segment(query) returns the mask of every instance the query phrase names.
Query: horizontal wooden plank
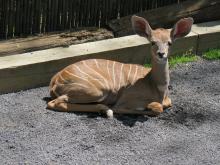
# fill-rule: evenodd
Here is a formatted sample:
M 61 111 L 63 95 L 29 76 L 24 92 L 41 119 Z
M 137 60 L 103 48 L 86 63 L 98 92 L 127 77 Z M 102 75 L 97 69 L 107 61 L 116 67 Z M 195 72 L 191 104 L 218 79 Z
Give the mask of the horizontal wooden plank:
M 197 54 L 201 54 L 201 53 L 210 49 L 216 48 L 220 48 L 220 21 L 212 21 L 214 22 L 210 22 L 198 24 L 193 26 L 192 31 L 197 34 L 198 34 L 199 38 L 198 37 L 199 42 L 198 40 Z
M 106 39 L 113 38 L 113 33 L 105 29 L 89 28 L 86 29 L 88 30 L 81 30 L 74 32 L 65 32 L 61 33 L 49 34 L 41 36 L 30 37 L 26 38 L 13 39 L 5 41 L 1 41 L 0 44 L 0 57 L 3 56 L 16 54 L 39 50 L 52 48 L 56 47 L 63 46 L 65 47 L 70 45 L 88 42 Z
M 135 35 L 111 39 L 76 45 L 73 45 L 65 48 L 61 47 L 27 53 L 15 55 L 0 57 L 0 94 L 5 93 L 18 91 L 41 86 L 48 85 L 51 78 L 55 73 L 66 66 L 75 62 L 83 59 L 94 58 L 101 58 L 114 60 L 122 62 L 129 63 L 144 64 L 146 60 L 150 55 L 150 50 L 151 46 L 148 40 L 142 37 Z M 189 35 L 182 39 L 177 40 L 173 46 L 172 53 L 179 54 L 187 51 L 191 49 L 194 53 L 201 47 L 205 47 L 205 43 L 210 49 L 214 45 L 220 41 L 219 36 L 220 29 L 218 27 L 216 32 L 213 28 L 207 28 L 206 33 L 200 34 L 198 28 L 203 28 L 211 24 L 203 24 L 203 26 L 199 25 L 193 25 L 193 31 Z M 206 41 L 207 37 L 211 40 Z
M 133 36 L 129 36 L 120 38 L 111 39 L 100 41 L 68 46 L 70 47 L 61 47 L 32 52 L 21 54 L 2 57 L 0 57 L 0 69 L 7 68 L 11 68 L 33 64 L 45 62 L 49 61 L 60 60 L 69 58 L 73 58 L 78 56 L 93 55 L 105 54 L 105 52 L 110 52 L 114 51 L 115 54 L 119 50 L 125 50 L 125 52 L 121 55 L 125 54 L 129 54 L 134 55 L 131 52 L 127 51 L 126 52 L 127 48 L 134 47 L 141 47 L 148 44 L 149 43 L 147 39 L 134 35 Z
M 198 35 L 196 33 L 192 32 L 191 33 L 187 35 L 187 37 L 176 40 L 172 47 L 171 51 L 171 55 L 176 55 L 176 54 L 180 55 L 189 51 L 192 53 L 196 54 L 197 52 L 197 45 Z
M 150 47 L 149 42 L 145 39 L 141 37 L 135 35 L 121 38 L 113 39 L 81 44 L 77 45 L 73 45 L 69 47 L 64 48 L 62 47 L 28 53 L 8 56 L 0 57 L 0 93 L 5 93 L 18 91 L 41 86 L 44 85 L 48 85 L 51 78 L 55 73 L 66 66 L 75 62 L 83 59 L 94 58 L 101 58 L 114 60 L 122 62 L 129 63 L 143 64 L 149 51 Z
M 153 28 L 158 28 L 162 27 L 167 28 L 171 28 L 180 18 L 187 17 L 193 17 L 195 22 L 195 23 L 199 23 L 209 21 L 219 20 L 220 18 L 220 14 L 219 10 L 220 6 L 220 1 L 218 0 L 197 0 L 191 1 L 193 0 L 188 0 L 180 4 L 176 4 L 163 7 L 147 11 L 137 13 L 135 14 L 143 17 L 146 18 L 152 27 Z M 110 28 L 114 33 L 116 37 L 124 36 L 129 34 L 133 34 L 133 32 L 131 24 L 131 15 L 129 16 L 123 17 L 120 19 L 116 19 L 109 22 L 108 24 Z

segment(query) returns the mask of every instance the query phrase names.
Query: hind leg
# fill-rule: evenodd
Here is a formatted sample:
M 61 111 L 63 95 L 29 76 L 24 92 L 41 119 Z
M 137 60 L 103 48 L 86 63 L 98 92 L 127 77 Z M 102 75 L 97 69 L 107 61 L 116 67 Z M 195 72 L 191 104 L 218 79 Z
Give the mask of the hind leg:
M 64 95 L 53 100 L 48 103 L 47 108 L 50 109 L 59 111 L 64 112 L 90 112 L 103 113 L 109 118 L 113 118 L 113 112 L 110 108 L 105 105 L 101 104 L 72 104 L 67 101 L 69 101 L 68 96 Z

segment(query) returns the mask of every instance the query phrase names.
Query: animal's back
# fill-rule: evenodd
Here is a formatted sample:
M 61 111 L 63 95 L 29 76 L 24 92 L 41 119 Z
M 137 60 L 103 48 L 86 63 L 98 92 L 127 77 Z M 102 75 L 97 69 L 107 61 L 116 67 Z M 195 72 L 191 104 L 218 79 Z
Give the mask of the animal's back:
M 90 60 L 85 60 L 77 62 L 65 68 L 56 74 L 52 79 L 50 85 L 50 92 L 52 97 L 58 97 L 63 95 L 67 95 L 71 98 L 70 102 L 77 103 L 105 102 L 110 104 L 114 102 L 120 90 L 124 89 L 133 84 L 139 79 L 144 77 L 150 70 L 139 65 L 131 64 L 126 64 L 114 61 L 107 60 L 101 59 L 88 59 Z

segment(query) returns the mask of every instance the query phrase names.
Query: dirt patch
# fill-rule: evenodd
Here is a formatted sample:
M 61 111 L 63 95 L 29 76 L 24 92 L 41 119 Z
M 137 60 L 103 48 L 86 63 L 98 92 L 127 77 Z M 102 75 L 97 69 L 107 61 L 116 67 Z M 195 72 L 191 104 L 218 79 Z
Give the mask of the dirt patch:
M 140 116 L 118 116 L 112 120 L 108 120 L 96 114 L 61 113 L 45 110 L 46 104 L 43 98 L 48 96 L 48 87 L 38 88 L 22 92 L 0 95 L 0 160 L 2 164 L 75 164 L 162 164 L 218 164 L 220 161 L 220 69 L 220 61 L 208 61 L 200 60 L 197 62 L 178 66 L 172 69 L 171 74 L 171 82 L 170 93 L 173 103 L 173 107 L 154 119 Z

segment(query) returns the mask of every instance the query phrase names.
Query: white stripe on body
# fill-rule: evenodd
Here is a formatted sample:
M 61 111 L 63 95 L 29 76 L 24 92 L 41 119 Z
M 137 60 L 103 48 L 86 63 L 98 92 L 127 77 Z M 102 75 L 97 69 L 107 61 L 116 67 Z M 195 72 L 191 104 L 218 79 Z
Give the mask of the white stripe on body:
M 119 83 L 118 83 L 119 85 L 118 85 L 118 91 L 121 88 L 121 78 L 122 78 L 122 71 L 123 71 L 124 64 L 121 64 L 121 68 L 120 68 Z M 122 84 L 123 85 L 124 82 Z M 123 80 L 124 81 L 124 80 Z
M 109 60 L 107 60 L 107 71 L 109 78 L 109 85 L 111 89 L 112 87 L 112 83 L 113 85 L 112 78 L 110 75 L 109 64 Z M 110 83 L 110 81 L 111 81 L 111 82 Z
M 66 70 L 63 71 L 70 75 L 77 78 L 82 80 L 86 82 L 92 86 L 97 90 L 97 93 L 99 91 L 97 87 L 95 86 L 97 85 L 95 85 L 86 79 L 83 78 L 73 74 L 73 73 L 70 72 Z
M 129 64 L 129 68 L 128 77 L 127 79 L 129 80 L 130 79 L 131 69 L 132 71 L 132 66 L 133 65 Z
M 137 64 L 135 67 L 135 73 L 133 79 L 131 83 L 134 84 L 136 79 L 138 68 Z
M 78 71 L 92 79 L 96 81 L 104 88 L 105 88 L 105 85 L 98 79 L 96 79 L 83 71 L 76 65 L 73 65 Z
M 141 67 L 141 75 L 143 75 L 143 67 Z
M 110 77 L 109 64 L 109 60 L 107 60 L 107 72 L 109 77 Z
M 56 96 L 57 97 L 61 96 L 56 92 L 57 91 L 53 88 L 56 88 L 56 85 L 53 85 L 52 90 L 53 92 Z
M 77 82 L 72 82 L 67 84 L 75 85 L 88 89 L 90 88 L 84 84 L 76 83 Z M 60 73 L 60 77 L 64 82 L 65 80 Z
M 115 89 L 115 73 L 114 69 L 115 65 L 115 61 L 114 60 L 113 65 L 112 69 L 113 67 L 112 71 L 113 83 L 113 89 Z
M 108 83 L 107 82 L 105 78 L 99 73 L 87 65 L 85 61 L 82 61 L 83 65 L 87 67 L 88 69 L 92 71 L 98 75 L 98 77 L 101 77 L 105 82 L 106 86 L 102 85 L 104 89 L 109 89 Z M 100 81 L 99 81 L 100 83 L 102 82 Z M 94 79 L 97 80 L 99 79 Z
M 104 80 L 108 90 L 109 88 L 110 90 L 109 85 L 109 84 L 105 77 L 101 75 L 101 74 L 97 72 Z M 97 67 L 100 71 L 101 70 L 103 69 L 100 69 L 100 68 L 96 59 L 94 59 Z M 95 71 L 95 70 L 94 69 L 94 71 Z
M 107 89 L 111 89 L 109 87 L 109 84 L 107 80 L 106 81 L 106 77 L 102 76 L 100 73 L 96 72 L 97 73 L 103 78 L 107 87 Z M 98 69 L 101 70 L 102 70 L 99 66 L 99 65 L 96 59 L 94 59 L 95 61 L 95 63 Z
M 52 87 L 52 89 L 51 89 L 56 96 L 57 97 L 61 96 L 56 92 L 56 90 L 55 89 L 58 84 L 61 84 L 58 82 L 58 78 L 56 77 L 54 84 Z M 57 74 L 60 76 L 60 73 Z

